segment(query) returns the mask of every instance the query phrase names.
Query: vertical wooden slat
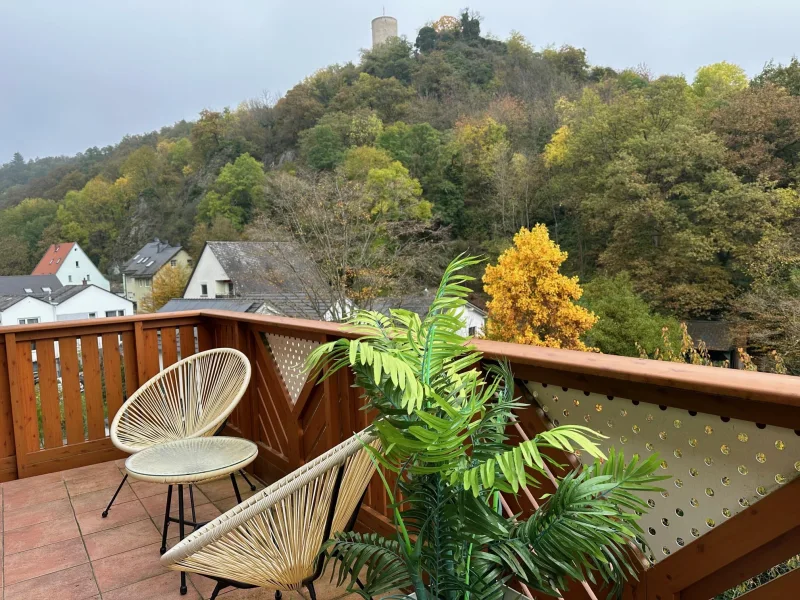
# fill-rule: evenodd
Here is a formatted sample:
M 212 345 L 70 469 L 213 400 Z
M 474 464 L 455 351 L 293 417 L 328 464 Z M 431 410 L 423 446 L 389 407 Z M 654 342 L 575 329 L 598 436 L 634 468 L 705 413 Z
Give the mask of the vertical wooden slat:
M 87 427 L 89 440 L 105 438 L 105 424 L 104 420 L 102 384 L 98 343 L 96 334 L 90 334 L 81 337 L 81 342 L 83 369 Z
M 26 442 L 26 452 L 37 451 L 40 447 L 38 428 L 38 421 L 33 370 L 32 352 L 30 342 L 24 341 L 16 344 L 17 367 L 16 372 L 20 393 L 22 425 L 24 429 L 21 433 Z
M 9 333 L 4 336 L 9 379 L 9 390 L 11 397 L 11 404 L 16 462 L 19 476 L 23 476 L 25 465 L 27 461 L 28 445 L 25 423 L 25 413 L 22 386 L 20 379 L 19 356 L 15 334 Z
M 0 458 L 15 456 L 14 430 L 12 408 L 12 401 L 10 387 L 10 381 L 6 349 L 4 339 L 0 338 Z
M 207 324 L 198 324 L 197 327 L 198 347 L 200 352 L 214 348 L 214 337 Z
M 131 396 L 139 387 L 139 378 L 137 360 L 137 352 L 136 339 L 134 333 L 130 332 L 122 332 L 122 338 L 123 354 L 125 374 L 125 388 L 126 398 Z
M 177 348 L 176 331 L 175 327 L 168 326 L 161 329 L 161 348 L 162 352 L 163 368 L 166 368 L 177 362 Z
M 195 340 L 194 327 L 190 325 L 186 326 L 182 326 L 179 328 L 180 338 L 180 349 L 181 359 L 184 359 L 194 354 L 195 354 Z
M 136 362 L 137 376 L 139 385 L 143 385 L 149 378 L 147 374 L 147 368 L 143 359 L 145 354 L 145 340 L 143 326 L 141 320 L 134 323 L 134 333 L 136 353 Z M 132 394 L 129 390 L 128 395 Z
M 73 444 L 83 442 L 85 438 L 83 411 L 79 377 L 80 368 L 77 351 L 77 340 L 73 337 L 59 339 L 59 344 L 62 380 L 62 390 L 64 405 L 64 418 L 66 426 L 67 444 Z
M 103 357 L 103 364 L 105 383 L 105 391 L 108 423 L 110 424 L 123 402 L 123 398 L 121 364 L 121 359 L 119 349 L 119 337 L 117 333 L 111 333 L 102 335 Z
M 151 329 L 149 330 L 144 330 L 142 336 L 143 342 L 142 346 L 140 346 L 137 338 L 137 351 L 140 347 L 143 349 L 138 354 L 138 361 L 143 367 L 143 372 L 140 376 L 140 385 L 144 385 L 144 383 L 160 372 L 157 330 Z
M 60 399 L 58 387 L 54 341 L 50 339 L 38 340 L 36 347 L 39 379 L 39 402 L 41 407 L 42 423 L 42 433 L 44 448 L 54 448 L 63 446 L 63 439 L 61 422 Z

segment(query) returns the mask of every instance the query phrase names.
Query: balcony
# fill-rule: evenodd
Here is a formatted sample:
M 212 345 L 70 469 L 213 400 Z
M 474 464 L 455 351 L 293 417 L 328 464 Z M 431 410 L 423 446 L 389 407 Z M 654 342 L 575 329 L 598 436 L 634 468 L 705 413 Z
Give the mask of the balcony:
M 233 346 L 248 355 L 254 370 L 248 392 L 229 420 L 226 433 L 254 439 L 260 450 L 252 472 L 263 482 L 273 482 L 368 424 L 350 374 L 343 371 L 319 385 L 307 380 L 300 367 L 310 351 L 320 343 L 346 335 L 336 324 L 238 313 L 197 311 L 0 328 L 0 471 L 3 517 L 3 581 L 5 598 L 178 598 L 177 574 L 160 568 L 158 551 L 165 487 L 132 482 L 106 520 L 98 514 L 118 483 L 124 457 L 108 440 L 108 423 L 130 393 L 163 368 L 200 350 Z M 652 553 L 642 554 L 639 582 L 626 588 L 626 598 L 642 600 L 708 599 L 800 553 L 800 418 L 800 384 L 792 377 L 478 341 L 486 360 L 507 358 L 516 374 L 518 395 L 528 404 L 512 434 L 527 438 L 555 423 L 581 423 L 598 430 L 627 455 L 660 453 L 663 473 L 672 476 L 665 493 L 648 495 L 652 510 L 641 522 Z M 359 528 L 386 531 L 387 501 L 382 487 L 373 481 L 359 515 Z M 214 482 L 198 488 L 198 517 L 210 518 L 234 505 L 229 486 Z M 749 600 L 800 597 L 799 569 L 744 595 Z M 553 490 L 563 472 L 554 472 L 540 486 L 504 500 L 510 513 L 527 512 Z M 565 600 L 605 598 L 605 592 L 588 583 L 576 583 L 561 594 Z M 192 577 L 188 598 L 208 598 L 212 587 L 204 578 Z M 232 591 L 222 597 L 272 598 L 272 591 Z M 558 457 L 565 466 L 578 466 L 581 457 L 573 454 Z M 343 590 L 319 589 L 321 598 L 343 597 Z

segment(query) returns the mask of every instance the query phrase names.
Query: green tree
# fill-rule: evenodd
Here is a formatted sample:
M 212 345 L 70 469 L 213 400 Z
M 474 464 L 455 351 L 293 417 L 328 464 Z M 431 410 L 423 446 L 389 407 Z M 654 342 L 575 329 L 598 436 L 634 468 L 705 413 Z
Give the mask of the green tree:
M 300 152 L 302 157 L 309 166 L 317 170 L 330 170 L 337 166 L 343 160 L 345 147 L 341 137 L 331 125 L 318 125 L 301 133 L 300 138 Z
M 359 108 L 366 108 L 374 110 L 382 121 L 390 123 L 400 119 L 405 115 L 409 108 L 409 102 L 413 95 L 413 90 L 394 77 L 383 79 L 362 72 L 352 85 L 342 89 L 333 100 L 332 107 L 343 112 L 352 112 Z
M 780 63 L 777 64 L 772 60 L 764 66 L 763 70 L 751 81 L 750 85 L 754 87 L 761 87 L 767 84 L 772 84 L 786 89 L 791 95 L 796 96 L 800 95 L 800 62 L 795 55 L 788 64 L 784 65 Z
M 747 87 L 748 81 L 746 74 L 742 68 L 736 65 L 723 61 L 698 68 L 692 87 L 695 93 L 701 99 L 704 106 L 711 108 L 721 105 L 729 98 Z
M 221 216 L 230 220 L 238 230 L 251 221 L 254 211 L 263 207 L 266 179 L 261 163 L 246 153 L 237 158 L 233 163 L 228 163 L 221 171 L 214 184 L 212 191 L 208 192 L 198 206 L 198 219 L 208 224 L 213 223 L 217 216 Z
M 351 180 L 366 181 L 368 177 L 369 173 L 372 169 L 384 169 L 390 167 L 393 161 L 391 156 L 385 151 L 381 149 L 369 146 L 360 146 L 347 151 L 343 165 L 344 175 Z
M 659 348 L 661 353 L 666 351 L 663 335 L 665 328 L 674 345 L 680 345 L 680 323 L 672 317 L 666 317 L 653 312 L 645 301 L 634 290 L 629 276 L 625 272 L 612 277 L 599 276 L 583 286 L 584 293 L 580 302 L 598 317 L 598 322 L 584 335 L 587 346 L 598 348 L 601 352 L 624 356 L 640 357 L 640 346 L 651 356 Z
M 405 84 L 410 84 L 412 77 L 413 61 L 411 57 L 412 49 L 411 44 L 403 37 L 394 37 L 373 49 L 363 52 L 361 59 L 361 68 L 364 73 L 383 79 L 394 78 Z
M 5 274 L 25 274 L 30 272 L 38 262 L 41 253 L 40 242 L 46 229 L 55 222 L 57 211 L 57 204 L 53 201 L 40 198 L 26 198 L 19 205 L 0 211 L 0 238 L 10 240 L 5 245 L 6 250 L 14 246 L 13 256 L 8 256 L 6 260 L 11 261 L 1 273 Z

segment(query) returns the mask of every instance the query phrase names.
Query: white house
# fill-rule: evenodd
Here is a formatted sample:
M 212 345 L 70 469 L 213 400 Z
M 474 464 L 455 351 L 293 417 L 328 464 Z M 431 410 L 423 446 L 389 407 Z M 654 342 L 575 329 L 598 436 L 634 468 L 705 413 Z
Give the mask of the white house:
M 51 245 L 33 271 L 31 275 L 56 275 L 63 286 L 78 285 L 85 283 L 95 285 L 106 290 L 110 290 L 109 282 L 75 241 Z
M 29 296 L 0 296 L 0 325 L 4 326 L 33 324 L 54 322 L 55 318 L 53 306 L 41 299 Z
M 187 284 L 183 298 L 253 297 L 258 299 L 271 294 L 306 293 L 318 276 L 315 266 L 293 242 L 215 242 L 211 241 L 206 243 Z
M 388 316 L 391 309 L 404 309 L 416 313 L 423 318 L 428 312 L 435 296 L 426 290 L 422 294 L 402 297 L 380 297 L 374 300 L 372 309 Z M 486 312 L 470 302 L 466 302 L 460 316 L 465 322 L 465 326 L 458 331 L 458 335 L 473 337 L 482 336 L 485 330 Z
M 49 299 L 54 308 L 56 320 L 60 321 L 134 315 L 134 309 L 133 302 L 94 285 L 82 285 L 80 286 L 65 286 L 53 292 Z

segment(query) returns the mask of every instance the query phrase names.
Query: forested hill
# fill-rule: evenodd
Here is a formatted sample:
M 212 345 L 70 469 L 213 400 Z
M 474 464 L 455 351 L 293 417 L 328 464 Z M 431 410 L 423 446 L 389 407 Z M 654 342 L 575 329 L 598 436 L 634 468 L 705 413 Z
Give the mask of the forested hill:
M 310 246 L 322 236 L 341 237 L 335 228 L 357 215 L 354 239 L 361 243 L 358 257 L 341 248 L 318 256 L 355 294 L 390 293 L 393 282 L 434 277 L 435 266 L 463 249 L 495 257 L 519 228 L 542 222 L 569 256 L 567 270 L 585 280 L 626 272 L 636 290 L 655 308 L 685 318 L 740 314 L 749 319 L 766 319 L 769 305 L 794 315 L 798 287 L 798 152 L 800 148 L 800 64 L 769 65 L 751 82 L 737 66 L 722 62 L 700 68 L 691 82 L 679 76 L 654 76 L 641 69 L 621 71 L 589 64 L 584 50 L 570 47 L 536 49 L 518 33 L 503 41 L 482 37 L 478 17 L 465 13 L 460 18 L 446 17 L 421 28 L 414 42 L 398 38 L 362 55 L 359 64 L 333 65 L 312 74 L 275 102 L 249 101 L 232 110 L 202 112 L 195 123 L 182 122 L 150 134 L 126 137 L 117 146 L 89 150 L 79 155 L 26 161 L 18 155 L 0 170 L 0 273 L 28 273 L 49 242 L 77 240 L 102 269 L 110 272 L 153 236 L 198 249 L 204 240 L 298 236 Z M 341 210 L 338 220 L 323 221 L 321 209 Z

